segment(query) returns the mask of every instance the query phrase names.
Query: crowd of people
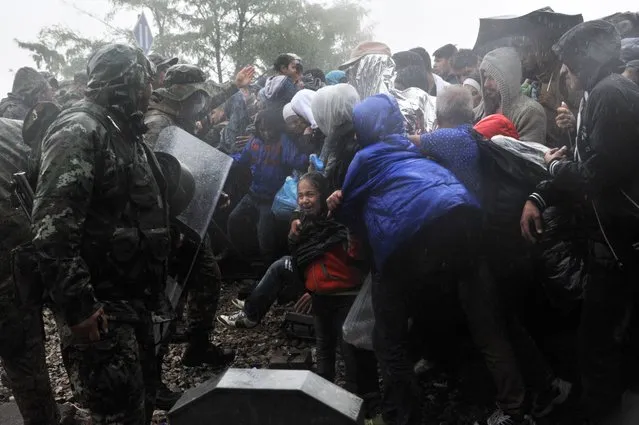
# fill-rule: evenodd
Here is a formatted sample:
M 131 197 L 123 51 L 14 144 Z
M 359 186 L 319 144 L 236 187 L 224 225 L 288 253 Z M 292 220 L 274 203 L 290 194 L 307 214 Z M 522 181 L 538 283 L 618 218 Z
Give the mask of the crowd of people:
M 338 70 L 305 69 L 302 57 L 290 52 L 277 56 L 269 73 L 256 79 L 254 66 L 244 67 L 228 84 L 213 84 L 201 68 L 120 44 L 104 45 L 89 58 L 86 71 L 61 84 L 50 74 L 25 67 L 17 71 L 12 91 L 0 104 L 0 137 L 2 141 L 3 185 L 0 297 L 0 355 L 11 390 L 27 425 L 60 423 L 46 368 L 42 308 L 47 305 L 56 317 L 63 359 L 76 400 L 90 412 L 93 424 L 149 424 L 155 407 L 169 409 L 181 395 L 162 384 L 162 362 L 175 327 L 176 308 L 168 303 L 164 291 L 169 275 L 186 287 L 181 305 L 187 348 L 181 361 L 187 366 L 232 364 L 236 353 L 213 343 L 214 323 L 251 332 L 285 291 L 294 294 L 295 310 L 314 316 L 318 375 L 335 382 L 338 353 L 344 364 L 344 387 L 362 398 L 368 424 L 422 425 L 424 396 L 414 365 L 422 360 L 438 363 L 431 347 L 450 343 L 439 328 L 443 305 L 458 307 L 471 339 L 493 380 L 497 408 L 482 421 L 489 425 L 532 425 L 572 397 L 580 399 L 571 416 L 575 424 L 625 425 L 623 395 L 639 391 L 637 304 L 638 299 L 639 183 L 639 42 L 622 39 L 612 23 L 590 20 L 571 29 L 551 46 L 558 72 L 552 81 L 524 76 L 522 50 L 502 46 L 483 55 L 448 44 L 430 54 L 421 47 L 394 53 L 383 42 L 362 42 Z M 233 158 L 233 166 L 214 219 L 217 225 L 202 242 L 191 240 L 176 223 L 180 210 L 169 195 L 173 182 L 154 152 L 164 128 L 179 127 Z M 576 317 L 578 375 L 563 377 L 531 326 L 551 310 L 559 318 Z M 224 270 L 218 263 L 220 239 L 246 268 L 255 266 L 259 280 L 234 301 L 235 314 L 217 315 Z M 368 276 L 374 316 L 373 352 L 343 340 L 343 325 Z M 25 170 L 34 202 L 24 213 L 11 200 L 10 174 Z M 276 198 L 290 177 L 297 183 L 296 205 L 283 215 L 274 213 Z M 162 320 L 173 323 L 166 337 L 157 342 L 152 326 Z M 530 293 L 544 295 L 529 316 Z M 551 104 L 541 92 L 553 92 Z

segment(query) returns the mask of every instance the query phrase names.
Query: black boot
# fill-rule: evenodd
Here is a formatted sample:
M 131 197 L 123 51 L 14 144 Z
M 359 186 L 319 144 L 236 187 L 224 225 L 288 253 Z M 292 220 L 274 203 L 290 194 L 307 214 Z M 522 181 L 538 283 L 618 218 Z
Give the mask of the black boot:
M 173 391 L 168 388 L 164 382 L 160 382 L 157 392 L 156 403 L 156 408 L 160 410 L 169 411 L 182 396 L 184 392 L 178 391 Z
M 160 410 L 169 411 L 181 397 L 184 393 L 180 391 L 175 392 L 169 389 L 162 379 L 162 366 L 164 354 L 160 354 L 157 359 L 157 382 L 160 382 L 157 389 L 156 402 L 156 408 Z
M 208 341 L 208 332 L 199 332 L 191 335 L 186 349 L 182 358 L 182 365 L 189 367 L 199 366 L 206 364 L 216 367 L 224 367 L 232 363 L 235 357 L 235 350 L 229 349 L 222 349 Z

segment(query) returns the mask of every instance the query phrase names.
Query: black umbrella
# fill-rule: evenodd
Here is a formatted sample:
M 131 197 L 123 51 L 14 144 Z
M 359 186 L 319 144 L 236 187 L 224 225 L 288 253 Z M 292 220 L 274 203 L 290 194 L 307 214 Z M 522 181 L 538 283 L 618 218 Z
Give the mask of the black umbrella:
M 625 12 L 623 13 L 616 13 L 612 15 L 602 18 L 601 19 L 611 23 L 616 27 L 622 38 L 630 38 L 639 37 L 639 13 Z
M 582 15 L 568 15 L 554 12 L 549 6 L 518 17 L 496 17 L 480 19 L 480 26 L 477 39 L 473 50 L 480 55 L 499 47 L 515 47 L 519 44 L 530 40 L 537 44 L 541 44 L 549 50 L 554 43 L 569 29 L 583 21 Z

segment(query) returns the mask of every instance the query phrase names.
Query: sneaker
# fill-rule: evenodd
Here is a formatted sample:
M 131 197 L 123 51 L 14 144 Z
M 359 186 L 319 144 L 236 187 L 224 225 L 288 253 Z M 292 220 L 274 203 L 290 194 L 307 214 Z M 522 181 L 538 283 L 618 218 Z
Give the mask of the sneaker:
M 244 328 L 248 329 L 257 326 L 258 323 L 248 319 L 244 311 L 241 310 L 236 313 L 231 315 L 222 315 L 218 316 L 218 321 L 225 325 L 232 327 L 239 328 Z
M 164 382 L 161 382 L 157 390 L 156 405 L 157 408 L 162 410 L 169 411 L 181 397 L 184 394 L 181 392 L 175 392 L 169 389 Z
M 243 310 L 245 305 L 245 300 L 241 300 L 238 298 L 232 300 L 232 304 L 236 307 L 241 310 Z
M 506 413 L 500 409 L 498 409 L 487 419 L 486 424 L 489 425 L 535 425 L 535 421 L 531 417 L 527 415 L 517 414 L 510 414 Z
M 549 389 L 537 395 L 536 399 L 535 399 L 532 413 L 535 417 L 540 418 L 544 417 L 551 413 L 555 407 L 564 403 L 569 397 L 572 387 L 572 383 L 557 378 L 552 383 Z

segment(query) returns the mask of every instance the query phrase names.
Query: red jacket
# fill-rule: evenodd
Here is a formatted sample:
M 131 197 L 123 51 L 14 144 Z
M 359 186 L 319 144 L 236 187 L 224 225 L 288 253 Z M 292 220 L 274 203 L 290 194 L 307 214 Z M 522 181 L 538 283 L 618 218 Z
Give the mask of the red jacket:
M 360 251 L 359 243 L 349 236 L 348 247 L 341 245 L 336 246 L 322 257 L 311 264 L 304 272 L 306 289 L 310 292 L 321 294 L 328 294 L 358 289 L 363 281 L 363 273 L 357 266 L 357 262 Z

